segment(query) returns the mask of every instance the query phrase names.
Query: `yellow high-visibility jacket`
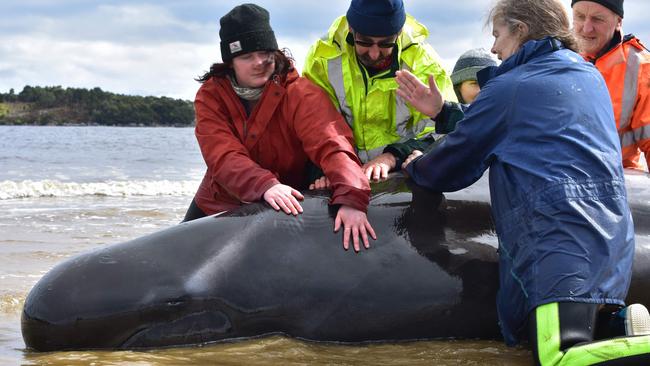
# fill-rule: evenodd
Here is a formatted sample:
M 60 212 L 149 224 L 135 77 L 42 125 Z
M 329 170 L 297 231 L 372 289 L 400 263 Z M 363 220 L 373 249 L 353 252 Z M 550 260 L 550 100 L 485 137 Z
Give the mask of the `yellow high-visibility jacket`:
M 434 132 L 434 122 L 427 116 L 417 111 L 396 94 L 397 84 L 394 79 L 395 71 L 400 69 L 410 71 L 426 84 L 429 75 L 433 74 L 444 99 L 448 101 L 457 101 L 449 75 L 442 66 L 439 57 L 435 51 L 426 41 L 428 30 L 408 14 L 407 19 L 397 43 L 397 53 L 398 67 L 370 76 L 365 68 L 358 62 L 353 43 L 349 37 L 349 28 L 345 15 L 336 19 L 330 28 L 326 37 L 317 41 L 310 49 L 303 68 L 303 75 L 314 82 L 326 91 L 353 130 L 357 152 L 362 162 L 366 162 L 382 153 L 385 146 L 394 143 L 402 142 Z

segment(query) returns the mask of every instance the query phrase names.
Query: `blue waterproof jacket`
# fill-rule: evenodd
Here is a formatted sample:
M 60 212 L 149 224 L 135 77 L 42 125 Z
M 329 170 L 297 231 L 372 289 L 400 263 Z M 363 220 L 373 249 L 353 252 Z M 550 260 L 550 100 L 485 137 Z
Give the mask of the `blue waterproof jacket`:
M 630 283 L 634 246 L 634 231 L 626 196 L 619 141 L 607 87 L 598 70 L 552 37 L 528 42 L 499 66 L 484 70 L 479 75 L 479 82 L 485 82 L 478 97 L 465 112 L 465 118 L 432 150 L 408 166 L 407 171 L 416 183 L 440 191 L 454 191 L 471 185 L 489 168 L 492 211 L 499 239 L 500 285 L 497 302 L 501 329 L 507 344 L 516 344 L 525 328 L 529 312 L 539 305 L 554 302 L 574 302 L 622 304 Z

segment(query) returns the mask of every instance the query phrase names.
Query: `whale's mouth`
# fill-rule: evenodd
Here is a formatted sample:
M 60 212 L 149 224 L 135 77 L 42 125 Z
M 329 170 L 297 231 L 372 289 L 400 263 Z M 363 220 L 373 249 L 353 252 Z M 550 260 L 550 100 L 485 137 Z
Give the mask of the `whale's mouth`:
M 202 344 L 225 338 L 232 330 L 232 323 L 229 317 L 222 311 L 216 311 L 204 310 L 191 313 L 169 322 L 161 322 L 152 326 L 149 326 L 136 332 L 123 343 L 119 348 L 130 349 L 175 346 L 182 344 Z
M 29 332 L 23 332 L 24 341 L 29 349 L 37 351 L 86 350 L 96 349 L 99 343 L 103 349 L 143 349 L 157 347 L 167 347 L 190 344 L 202 344 L 216 341 L 229 337 L 233 330 L 233 323 L 225 311 L 215 308 L 214 304 L 219 302 L 213 299 L 212 306 L 205 301 L 189 301 L 167 302 L 135 311 L 113 315 L 110 319 L 103 318 L 91 319 L 73 319 L 59 323 L 52 323 L 30 316 L 27 311 L 23 311 L 21 323 L 24 330 L 29 328 Z M 85 334 L 84 338 L 78 335 Z

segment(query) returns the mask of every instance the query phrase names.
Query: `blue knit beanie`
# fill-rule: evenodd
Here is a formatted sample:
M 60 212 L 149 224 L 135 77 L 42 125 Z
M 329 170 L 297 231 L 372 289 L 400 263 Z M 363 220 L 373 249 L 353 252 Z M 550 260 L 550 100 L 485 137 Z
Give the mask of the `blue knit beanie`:
M 354 31 L 366 36 L 383 37 L 393 35 L 400 32 L 406 20 L 406 14 L 404 8 L 403 0 L 352 0 L 346 15 L 348 23 Z

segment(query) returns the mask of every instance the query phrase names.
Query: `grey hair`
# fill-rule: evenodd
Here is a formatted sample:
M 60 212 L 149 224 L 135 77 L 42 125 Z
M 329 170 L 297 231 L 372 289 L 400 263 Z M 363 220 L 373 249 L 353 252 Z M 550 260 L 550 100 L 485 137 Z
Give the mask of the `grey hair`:
M 522 34 L 521 44 L 531 40 L 536 40 L 548 37 L 554 37 L 561 41 L 565 47 L 577 52 L 578 46 L 570 27 L 569 17 L 565 8 L 559 0 L 498 0 L 489 13 L 486 24 L 489 28 L 494 21 L 503 21 L 508 27 L 511 33 L 516 34 L 520 25 L 525 25 L 528 29 L 527 34 Z

